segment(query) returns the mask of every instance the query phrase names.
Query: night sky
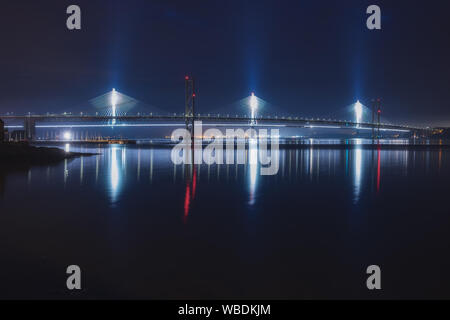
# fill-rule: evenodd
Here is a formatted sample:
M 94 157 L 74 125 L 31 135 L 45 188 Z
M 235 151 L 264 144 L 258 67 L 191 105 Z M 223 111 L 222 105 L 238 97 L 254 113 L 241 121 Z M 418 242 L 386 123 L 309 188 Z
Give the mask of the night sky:
M 31 1 L 3 1 L 0 7 L 0 65 L 0 115 L 7 112 L 26 113 L 95 111 L 86 102 L 114 88 L 121 92 L 168 112 L 184 112 L 184 75 L 189 74 L 196 78 L 199 113 L 221 110 L 226 106 L 249 95 L 252 91 L 275 107 L 273 111 L 301 116 L 328 116 L 359 99 L 367 105 L 373 97 L 381 97 L 383 101 L 383 114 L 392 121 L 402 123 L 450 126 L 450 6 L 448 0 L 419 1 L 404 0 L 386 1 L 341 0 L 313 1 L 264 0 L 188 1 L 121 0 Z M 80 5 L 82 12 L 82 31 L 69 31 L 66 27 L 66 7 L 71 4 Z M 372 4 L 380 5 L 382 12 L 382 31 L 369 31 L 366 27 L 366 8 Z

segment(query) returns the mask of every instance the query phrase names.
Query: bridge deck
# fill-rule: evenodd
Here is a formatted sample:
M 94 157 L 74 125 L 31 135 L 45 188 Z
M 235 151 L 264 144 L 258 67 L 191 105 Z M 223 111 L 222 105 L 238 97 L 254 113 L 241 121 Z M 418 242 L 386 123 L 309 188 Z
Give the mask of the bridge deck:
M 201 121 L 208 125 L 216 125 L 218 126 L 227 124 L 231 125 L 250 126 L 250 121 L 253 120 L 249 117 L 236 117 L 208 115 L 199 115 L 192 118 L 187 118 L 182 115 L 129 115 L 119 116 L 81 115 L 25 115 L 21 116 L 13 115 L 0 116 L 5 120 L 15 120 L 32 121 L 33 123 L 42 122 L 105 122 L 111 122 L 115 119 L 116 123 L 130 122 L 157 121 L 182 122 L 173 126 L 182 125 L 187 121 Z M 410 126 L 381 123 L 380 125 L 373 123 L 357 123 L 352 121 L 324 119 L 309 119 L 297 117 L 256 117 L 257 125 L 254 126 L 271 127 L 299 127 L 308 128 L 321 127 L 326 128 L 373 129 L 377 129 L 397 131 L 414 131 L 431 130 L 428 128 L 422 128 Z M 216 124 L 211 124 L 211 122 L 219 122 Z M 66 127 L 72 127 L 68 123 Z M 153 125 L 157 126 L 158 122 Z

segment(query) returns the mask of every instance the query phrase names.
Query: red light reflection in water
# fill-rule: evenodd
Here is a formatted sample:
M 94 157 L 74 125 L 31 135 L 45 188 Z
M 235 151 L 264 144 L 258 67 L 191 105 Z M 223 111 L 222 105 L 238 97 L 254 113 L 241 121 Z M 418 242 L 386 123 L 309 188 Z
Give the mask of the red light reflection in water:
M 185 222 L 186 222 L 189 212 L 191 197 L 190 192 L 190 188 L 189 184 L 187 184 L 186 189 L 185 199 L 184 206 L 184 218 Z
M 184 206 L 184 218 L 183 216 L 184 223 L 186 223 L 188 218 L 190 209 L 191 203 L 194 200 L 196 192 L 196 168 L 194 167 L 192 179 L 192 182 L 190 178 L 187 179 Z M 191 190 L 191 182 L 192 184 L 192 193 Z
M 193 175 L 193 184 L 192 199 L 196 198 L 195 197 L 196 189 L 196 176 L 197 176 L 195 167 L 194 166 Z
M 381 169 L 381 150 L 380 145 L 378 145 L 377 156 L 377 194 L 380 190 L 380 185 L 381 175 L 380 177 Z

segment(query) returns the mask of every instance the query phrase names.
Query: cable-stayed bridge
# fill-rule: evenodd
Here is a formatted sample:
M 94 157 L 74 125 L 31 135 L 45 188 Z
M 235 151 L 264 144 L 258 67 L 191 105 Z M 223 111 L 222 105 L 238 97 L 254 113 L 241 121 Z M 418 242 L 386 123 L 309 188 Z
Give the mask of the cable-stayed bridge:
M 214 127 L 248 127 L 303 128 L 343 129 L 358 129 L 358 131 L 371 130 L 373 139 L 380 137 L 380 133 L 385 131 L 409 133 L 416 135 L 426 133 L 430 129 L 397 124 L 383 123 L 380 119 L 381 109 L 379 101 L 375 101 L 371 108 L 364 107 L 359 101 L 349 107 L 354 110 L 354 120 L 348 120 L 309 118 L 298 116 L 289 116 L 267 115 L 258 114 L 258 107 L 264 103 L 252 93 L 250 97 L 241 100 L 241 104 L 247 105 L 247 114 L 205 114 L 195 113 L 195 98 L 194 83 L 191 78 L 186 77 L 185 100 L 185 112 L 168 114 L 163 115 L 161 111 L 131 113 L 132 109 L 140 103 L 138 100 L 120 93 L 114 89 L 110 92 L 91 100 L 90 104 L 95 108 L 96 112 L 75 114 L 70 113 L 56 114 L 42 114 L 14 115 L 8 114 L 0 117 L 8 122 L 22 122 L 24 125 L 5 125 L 9 129 L 23 128 L 27 140 L 36 140 L 36 128 L 73 128 L 126 127 L 180 127 L 185 126 L 192 128 L 194 121 L 201 121 L 204 125 Z M 364 113 L 372 112 L 372 121 L 364 121 Z M 155 110 L 155 107 L 145 106 L 144 110 Z

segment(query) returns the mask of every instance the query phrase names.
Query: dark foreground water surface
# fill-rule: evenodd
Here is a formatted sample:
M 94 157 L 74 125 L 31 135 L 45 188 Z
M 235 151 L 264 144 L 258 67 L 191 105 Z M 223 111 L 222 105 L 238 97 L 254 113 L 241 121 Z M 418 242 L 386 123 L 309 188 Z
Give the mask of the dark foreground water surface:
M 369 150 L 357 148 L 317 148 L 283 149 L 280 154 L 280 170 L 276 176 L 261 176 L 256 165 L 173 166 L 169 148 L 112 145 L 71 147 L 71 151 L 98 152 L 97 156 L 85 157 L 48 166 L 20 168 L 15 171 L 3 168 L 0 173 L 0 298 L 289 298 L 450 298 L 450 149 L 446 147 L 430 149 L 400 148 L 391 150 Z M 82 292 L 69 292 L 66 287 L 66 267 L 73 264 L 82 269 Z M 382 291 L 369 292 L 366 287 L 366 268 L 373 264 L 380 265 L 382 273 Z

